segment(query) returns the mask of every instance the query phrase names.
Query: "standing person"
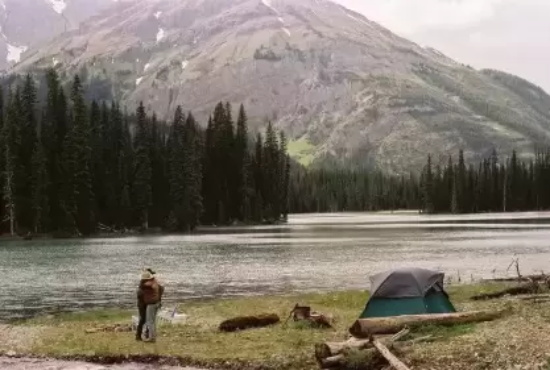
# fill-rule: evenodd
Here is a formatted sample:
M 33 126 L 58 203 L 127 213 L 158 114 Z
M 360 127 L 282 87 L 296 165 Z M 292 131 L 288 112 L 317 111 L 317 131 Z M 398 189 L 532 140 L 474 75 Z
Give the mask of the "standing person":
M 136 340 L 142 340 L 142 333 L 144 325 L 145 325 L 147 332 L 147 337 L 145 341 L 150 342 L 156 342 L 156 318 L 159 308 L 160 310 L 162 296 L 165 288 L 156 281 L 154 273 L 150 268 L 141 274 L 141 279 L 137 294 L 138 308 L 140 317 L 136 335 Z

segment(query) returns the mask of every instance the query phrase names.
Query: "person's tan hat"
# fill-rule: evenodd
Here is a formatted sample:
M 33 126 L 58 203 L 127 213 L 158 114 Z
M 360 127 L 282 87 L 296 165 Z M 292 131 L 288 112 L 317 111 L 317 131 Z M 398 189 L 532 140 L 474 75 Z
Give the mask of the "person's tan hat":
M 141 275 L 141 280 L 150 280 L 154 278 L 154 276 L 148 271 L 144 271 Z

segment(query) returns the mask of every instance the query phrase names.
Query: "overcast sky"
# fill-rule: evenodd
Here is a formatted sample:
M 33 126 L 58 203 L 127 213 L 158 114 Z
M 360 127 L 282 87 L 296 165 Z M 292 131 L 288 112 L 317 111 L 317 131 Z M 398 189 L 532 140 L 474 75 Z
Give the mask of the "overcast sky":
M 550 0 L 336 0 L 344 5 L 363 14 L 368 18 L 379 23 L 400 35 L 410 39 L 423 46 L 432 46 L 458 61 L 480 68 L 492 68 L 514 73 L 531 81 L 550 91 Z

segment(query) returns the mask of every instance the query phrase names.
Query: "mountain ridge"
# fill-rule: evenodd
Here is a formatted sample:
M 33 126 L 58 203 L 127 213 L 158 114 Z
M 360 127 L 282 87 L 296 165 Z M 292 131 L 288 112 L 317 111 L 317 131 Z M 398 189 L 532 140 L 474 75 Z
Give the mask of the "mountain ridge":
M 464 149 L 467 160 L 476 160 L 495 149 L 506 154 L 515 149 L 527 156 L 550 140 L 550 97 L 543 90 L 524 80 L 504 73 L 487 70 L 478 71 L 453 60 L 433 48 L 424 48 L 393 33 L 359 14 L 327 0 L 217 0 L 153 1 L 135 0 L 116 4 L 105 13 L 60 36 L 42 48 L 29 52 L 13 71 L 21 73 L 55 67 L 62 75 L 81 74 L 86 83 L 96 89 L 98 96 L 120 100 L 131 109 L 142 100 L 163 119 L 170 119 L 177 104 L 192 111 L 204 125 L 214 103 L 223 100 L 246 105 L 252 125 L 260 126 L 269 120 L 288 133 L 293 141 L 307 143 L 312 163 L 320 163 L 329 158 L 339 163 L 362 162 L 398 173 L 422 167 L 429 152 L 437 161 L 444 162 L 448 153 Z

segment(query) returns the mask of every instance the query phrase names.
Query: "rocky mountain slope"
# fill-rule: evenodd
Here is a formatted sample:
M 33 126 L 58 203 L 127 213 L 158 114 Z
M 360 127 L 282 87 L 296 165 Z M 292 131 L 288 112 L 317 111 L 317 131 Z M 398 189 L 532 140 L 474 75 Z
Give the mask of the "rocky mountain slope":
M 19 62 L 23 53 L 33 47 L 41 44 L 64 32 L 78 27 L 79 23 L 96 14 L 101 10 L 113 4 L 114 0 L 0 0 L 0 70 L 8 68 L 15 63 Z
M 463 147 L 467 159 L 477 159 L 496 149 L 507 154 L 514 148 L 527 155 L 537 146 L 550 144 L 550 97 L 538 87 L 519 78 L 495 71 L 478 71 L 454 61 L 435 50 L 421 47 L 392 33 L 379 25 L 328 0 L 134 0 L 118 3 L 108 11 L 86 22 L 78 29 L 64 34 L 42 48 L 29 52 L 24 60 L 16 66 L 15 72 L 36 71 L 54 66 L 65 76 L 80 72 L 98 97 L 121 99 L 131 110 L 139 100 L 164 118 L 170 118 L 177 104 L 192 110 L 203 122 L 215 103 L 222 100 L 245 104 L 252 122 L 259 125 L 271 120 L 291 136 L 291 151 L 304 162 L 320 162 L 330 157 L 338 162 L 372 164 L 399 173 L 423 166 L 428 153 L 434 154 L 437 161 Z

